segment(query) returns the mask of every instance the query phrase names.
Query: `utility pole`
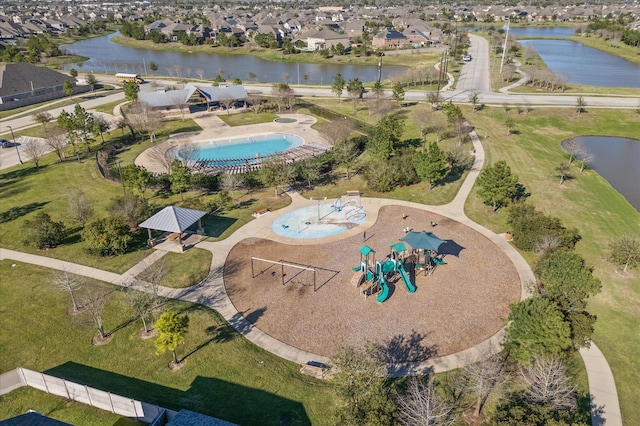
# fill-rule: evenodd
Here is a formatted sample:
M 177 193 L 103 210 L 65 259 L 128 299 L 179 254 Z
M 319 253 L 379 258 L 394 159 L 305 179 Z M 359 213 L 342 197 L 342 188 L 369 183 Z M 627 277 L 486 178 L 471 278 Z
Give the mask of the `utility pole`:
M 500 70 L 500 74 L 502 74 L 505 55 L 507 48 L 508 39 L 509 29 L 510 19 L 508 19 L 507 22 L 507 26 L 505 40 L 502 55 Z
M 23 162 L 21 159 L 20 153 L 18 147 L 18 145 L 16 141 L 12 126 L 8 126 L 10 125 L 6 126 L 10 129 L 13 141 L 20 164 L 23 164 Z

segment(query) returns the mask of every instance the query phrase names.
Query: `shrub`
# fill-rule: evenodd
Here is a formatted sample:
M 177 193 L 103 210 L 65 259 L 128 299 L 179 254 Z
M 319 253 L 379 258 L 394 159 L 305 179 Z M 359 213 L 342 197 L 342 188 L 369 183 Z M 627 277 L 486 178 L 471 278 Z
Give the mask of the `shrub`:
M 32 220 L 27 220 L 22 224 L 23 240 L 23 244 L 41 249 L 51 248 L 55 247 L 61 243 L 65 236 L 65 227 L 63 222 L 56 222 L 51 219 L 50 215 L 44 212 L 37 212 Z
M 121 217 L 112 216 L 107 218 L 98 219 L 88 223 L 82 232 L 82 239 L 86 242 L 88 251 L 99 256 L 105 256 L 122 254 L 126 252 L 133 239 L 129 231 L 129 227 Z
M 527 203 L 521 203 L 510 206 L 508 210 L 508 218 L 507 222 L 512 226 L 513 237 L 513 241 L 516 246 L 522 250 L 529 251 L 551 251 L 562 248 L 567 249 L 573 249 L 575 245 L 581 238 L 577 229 L 573 228 L 569 229 L 565 228 L 559 218 L 547 215 L 535 209 L 535 206 Z

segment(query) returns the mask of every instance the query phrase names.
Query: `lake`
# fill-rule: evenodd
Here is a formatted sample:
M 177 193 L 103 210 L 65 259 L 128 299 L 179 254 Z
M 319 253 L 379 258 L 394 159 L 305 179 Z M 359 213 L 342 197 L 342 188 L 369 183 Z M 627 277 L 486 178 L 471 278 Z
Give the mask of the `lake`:
M 236 77 L 243 81 L 280 82 L 286 81 L 291 84 L 332 84 L 334 75 L 340 72 L 346 81 L 357 78 L 364 82 L 372 82 L 377 80 L 378 66 L 330 64 L 288 63 L 269 61 L 250 55 L 228 55 L 213 53 L 187 53 L 141 49 L 121 45 L 110 41 L 119 31 L 106 36 L 83 40 L 61 47 L 69 54 L 84 56 L 91 58 L 80 64 L 68 64 L 65 68 L 76 68 L 83 72 L 91 71 L 112 74 L 123 72 L 145 74 L 145 66 L 148 72 L 151 62 L 157 63 L 159 69 L 152 74 L 168 76 L 197 78 L 197 69 L 203 69 L 203 78 L 214 79 L 219 73 L 228 80 L 232 80 Z M 406 71 L 406 67 L 394 66 L 385 66 L 383 61 L 382 72 L 382 80 Z M 251 80 L 248 73 L 253 73 L 257 76 Z
M 593 160 L 587 164 L 604 178 L 633 205 L 640 212 L 640 140 L 616 137 L 594 136 L 580 136 L 574 138 L 593 156 Z M 562 144 L 565 146 L 566 140 Z
M 626 60 L 570 40 L 518 40 L 522 46 L 531 46 L 539 55 L 548 67 L 555 73 L 565 77 L 567 82 L 574 84 L 608 87 L 640 88 L 640 66 Z
M 564 37 L 573 36 L 575 33 L 575 28 L 571 27 L 517 27 L 509 26 L 509 34 L 522 37 Z M 506 31 L 506 25 L 502 28 Z

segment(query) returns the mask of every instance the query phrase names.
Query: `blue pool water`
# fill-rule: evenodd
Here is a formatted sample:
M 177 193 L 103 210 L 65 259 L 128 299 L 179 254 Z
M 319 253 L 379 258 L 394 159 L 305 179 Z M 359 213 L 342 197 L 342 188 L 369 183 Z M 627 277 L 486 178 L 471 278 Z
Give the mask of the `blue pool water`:
M 303 144 L 303 139 L 295 135 L 279 133 L 275 134 L 248 136 L 240 139 L 224 140 L 214 140 L 207 143 L 203 143 L 196 145 L 197 151 L 197 158 L 203 160 L 207 159 L 211 160 L 254 159 L 285 151 Z
M 341 234 L 356 226 L 360 225 L 365 219 L 366 215 L 363 209 L 352 204 L 348 204 L 344 205 L 338 210 L 334 208 L 335 203 L 325 203 L 323 204 L 301 208 L 280 216 L 273 221 L 272 228 L 273 232 L 289 238 L 299 239 L 320 238 Z

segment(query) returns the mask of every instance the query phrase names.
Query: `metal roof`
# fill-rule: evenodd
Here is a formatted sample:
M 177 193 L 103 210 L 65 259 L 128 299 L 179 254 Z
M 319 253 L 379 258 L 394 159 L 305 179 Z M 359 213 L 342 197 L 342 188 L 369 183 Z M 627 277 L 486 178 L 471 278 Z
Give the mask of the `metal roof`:
M 169 232 L 183 232 L 190 226 L 206 214 L 206 212 L 202 211 L 171 206 L 167 206 L 162 210 L 138 225 L 141 227 Z
M 169 107 L 186 104 L 195 91 L 195 87 L 191 86 L 180 90 L 172 90 L 164 92 L 138 92 L 138 98 L 140 102 L 151 107 Z
M 198 86 L 197 89 L 202 95 L 206 97 L 209 102 L 217 102 L 225 100 L 241 100 L 248 99 L 248 95 L 243 85 L 228 85 L 230 86 L 206 87 Z

